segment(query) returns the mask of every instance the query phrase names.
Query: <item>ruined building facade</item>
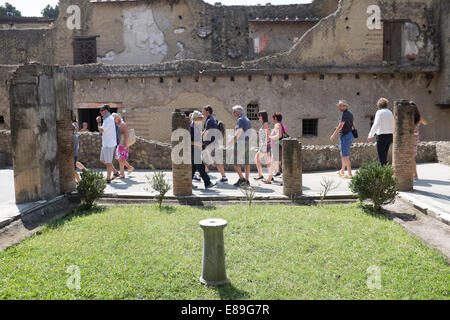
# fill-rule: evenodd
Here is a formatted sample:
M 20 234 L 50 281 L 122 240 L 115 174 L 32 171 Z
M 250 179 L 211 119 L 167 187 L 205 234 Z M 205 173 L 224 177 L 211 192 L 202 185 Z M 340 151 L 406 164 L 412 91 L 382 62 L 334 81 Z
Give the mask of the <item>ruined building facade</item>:
M 299 137 L 303 144 L 327 144 L 340 116 L 335 103 L 340 99 L 347 99 L 362 139 L 368 135 L 376 110 L 376 102 L 381 96 L 391 100 L 410 99 L 415 101 L 430 125 L 421 129 L 421 140 L 450 140 L 450 0 L 315 0 L 311 4 L 282 6 L 213 6 L 198 0 L 108 0 L 60 0 L 60 15 L 56 21 L 39 18 L 0 18 L 0 130 L 10 127 L 8 81 L 19 64 L 33 62 L 65 66 L 72 78 L 74 91 L 73 117 L 80 122 L 89 122 L 93 130 L 99 104 L 107 103 L 125 115 L 128 125 L 144 138 L 166 142 L 170 141 L 170 113 L 176 108 L 189 112 L 209 104 L 215 109 L 217 119 L 222 120 L 229 129 L 235 127 L 230 107 L 241 104 L 257 128 L 256 116 L 259 110 L 280 111 L 291 136 Z

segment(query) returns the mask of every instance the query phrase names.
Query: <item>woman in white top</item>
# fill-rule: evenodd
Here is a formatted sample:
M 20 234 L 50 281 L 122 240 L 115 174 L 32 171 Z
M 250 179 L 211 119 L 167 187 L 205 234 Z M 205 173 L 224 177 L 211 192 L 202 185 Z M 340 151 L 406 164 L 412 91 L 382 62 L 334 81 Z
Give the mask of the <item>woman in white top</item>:
M 379 161 L 383 166 L 387 164 L 387 160 L 389 149 L 393 141 L 394 121 L 394 117 L 392 113 L 388 108 L 389 101 L 385 98 L 381 98 L 377 104 L 379 110 L 377 111 L 374 122 L 368 137 L 368 143 L 376 135 L 378 158 L 379 156 Z
M 258 151 L 255 157 L 255 160 L 258 172 L 258 177 L 253 178 L 256 180 L 262 180 L 264 179 L 262 167 L 262 163 L 261 159 L 264 158 L 268 168 L 270 169 L 271 146 L 270 139 L 270 134 L 268 118 L 268 114 L 266 111 L 262 111 L 257 114 L 262 125 L 259 131 L 259 142 L 260 146 Z

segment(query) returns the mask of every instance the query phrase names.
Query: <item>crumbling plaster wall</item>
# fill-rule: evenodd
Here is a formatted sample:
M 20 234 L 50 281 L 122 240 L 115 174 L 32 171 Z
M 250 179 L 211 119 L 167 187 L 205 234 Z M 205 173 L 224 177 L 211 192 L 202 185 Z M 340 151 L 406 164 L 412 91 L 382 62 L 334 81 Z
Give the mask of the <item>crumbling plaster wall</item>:
M 98 59 L 102 62 L 116 64 L 124 64 L 128 63 L 135 64 L 139 63 L 144 64 L 158 63 L 164 60 L 168 52 L 168 48 L 163 34 L 155 20 L 153 8 L 148 4 L 142 4 L 137 6 L 123 9 L 121 14 L 123 26 L 121 30 L 114 30 L 117 24 L 108 22 L 104 23 L 105 19 L 104 15 L 111 8 L 105 8 L 100 12 L 98 6 L 94 7 L 94 28 L 97 30 L 111 30 L 108 26 L 110 24 L 115 32 L 111 32 L 110 36 L 99 39 L 100 49 L 99 55 L 104 57 Z M 124 50 L 120 51 L 116 51 L 110 48 L 106 54 L 102 53 L 107 47 L 103 38 L 107 41 L 111 38 L 117 38 L 123 40 Z M 119 15 L 117 13 L 105 21 L 119 21 L 119 19 L 113 19 Z M 99 27 L 95 28 L 98 22 Z M 103 31 L 102 35 L 106 35 Z
M 249 35 L 249 20 L 258 17 L 279 18 L 288 16 L 292 18 L 297 16 L 301 19 L 307 17 L 323 17 L 336 10 L 338 0 L 315 0 L 312 4 L 279 6 L 213 6 L 200 0 L 180 0 L 168 2 L 160 0 L 116 3 L 91 3 L 81 0 L 60 0 L 60 15 L 57 21 L 56 47 L 57 52 L 56 63 L 65 65 L 73 63 L 73 50 L 71 44 L 73 36 L 99 36 L 97 40 L 99 61 L 113 64 L 154 63 L 183 59 L 190 59 L 218 61 L 237 66 L 243 61 L 255 58 L 252 53 L 253 43 Z M 67 12 L 68 5 L 77 5 L 81 10 L 81 30 L 69 30 L 66 25 L 70 16 Z M 289 49 L 293 42 L 280 41 L 282 44 L 277 52 Z
M 322 20 L 305 34 L 288 52 L 250 62 L 244 63 L 245 67 L 258 66 L 274 67 L 287 66 L 296 66 L 351 67 L 356 65 L 365 66 L 383 65 L 383 23 L 380 29 L 370 30 L 367 26 L 367 20 L 372 14 L 367 12 L 369 6 L 378 5 L 381 10 L 381 19 L 394 20 L 409 20 L 420 29 L 417 39 L 416 44 L 419 49 L 418 58 L 413 62 L 425 65 L 438 65 L 439 61 L 438 34 L 438 6 L 436 0 L 397 0 L 393 1 L 381 0 L 340 0 L 338 10 Z M 409 35 L 414 34 L 414 27 L 410 26 L 406 28 Z
M 437 96 L 436 103 L 444 105 L 450 105 L 450 1 L 441 1 L 440 12 L 441 14 L 440 19 L 441 41 L 442 45 L 440 49 L 441 49 L 441 69 L 438 80 L 439 84 L 439 95 Z
M 93 5 L 89 1 L 83 0 L 59 0 L 59 16 L 55 23 L 54 47 L 55 51 L 55 58 L 54 63 L 61 65 L 70 65 L 74 63 L 73 50 L 72 41 L 73 43 L 73 37 L 78 36 L 94 36 L 99 34 L 91 28 Z M 68 20 L 73 16 L 72 12 L 67 12 L 69 7 L 76 6 L 80 9 L 80 29 L 74 29 L 68 28 Z
M 250 82 L 247 75 L 235 75 L 232 80 L 230 76 L 200 76 L 197 80 L 194 76 L 165 77 L 162 84 L 159 78 L 150 77 L 123 79 L 97 79 L 93 81 L 80 79 L 75 82 L 75 104 L 114 101 L 121 102 L 126 110 L 128 124 L 137 129 L 137 134 L 147 139 L 169 142 L 170 136 L 170 113 L 176 108 L 199 109 L 208 104 L 212 105 L 217 115 L 217 119 L 224 121 L 227 129 L 234 129 L 235 121 L 231 115 L 231 108 L 238 103 L 245 108 L 250 103 L 257 103 L 260 109 L 272 113 L 278 111 L 284 115 L 284 122 L 292 136 L 298 137 L 306 144 L 329 144 L 329 137 L 338 123 L 340 116 L 335 103 L 340 99 L 348 100 L 361 136 L 360 141 L 364 141 L 370 129 L 370 117 L 376 114 L 376 101 L 381 97 L 387 97 L 391 102 L 407 97 L 415 101 L 430 124 L 421 128 L 421 139 L 425 141 L 436 140 L 450 140 L 448 125 L 450 118 L 450 111 L 436 107 L 434 101 L 435 81 L 427 88 L 428 80 L 425 74 L 417 74 L 409 78 L 407 74 L 380 75 L 375 79 L 370 74 L 361 74 L 359 79 L 355 79 L 355 74 L 343 74 L 341 78 L 332 74 L 325 75 L 323 80 L 316 74 L 297 75 L 273 75 L 271 82 L 268 75 L 253 75 Z M 302 119 L 319 119 L 318 138 L 302 138 Z M 254 121 L 252 126 L 256 129 L 260 128 L 258 122 Z
M 281 23 L 283 22 L 276 23 L 272 22 L 262 23 L 263 22 L 250 23 L 249 35 L 253 42 L 253 56 L 256 58 L 274 54 L 280 52 L 288 51 L 301 37 L 305 33 L 314 26 L 318 22 L 311 22 L 291 23 Z

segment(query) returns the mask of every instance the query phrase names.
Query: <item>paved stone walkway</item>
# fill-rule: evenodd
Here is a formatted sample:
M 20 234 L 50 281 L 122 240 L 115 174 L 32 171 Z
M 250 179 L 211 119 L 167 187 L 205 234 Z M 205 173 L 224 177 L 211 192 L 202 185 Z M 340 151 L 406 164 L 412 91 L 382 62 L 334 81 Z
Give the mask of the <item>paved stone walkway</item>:
M 401 192 L 400 195 L 404 200 L 408 201 L 421 211 L 445 223 L 450 225 L 450 166 L 439 164 L 425 164 L 418 166 L 419 181 L 414 181 L 414 192 Z
M 107 186 L 106 192 L 108 195 L 131 196 L 143 196 L 154 195 L 157 193 L 147 191 L 143 188 L 148 187 L 146 177 L 152 178 L 152 171 L 147 171 L 139 170 L 134 172 L 127 179 L 117 179 Z M 334 180 L 337 186 L 337 188 L 329 193 L 329 195 L 340 196 L 352 196 L 348 186 L 350 181 L 340 177 L 333 171 L 329 172 L 308 173 L 303 174 L 303 190 L 304 196 L 313 197 L 320 196 L 322 188 L 321 183 L 323 178 Z M 227 197 L 231 198 L 240 197 L 244 195 L 241 189 L 232 185 L 238 180 L 238 175 L 233 172 L 227 172 L 228 183 L 219 183 L 221 177 L 219 173 L 211 171 L 210 176 L 213 182 L 217 182 L 217 186 L 211 189 L 205 190 L 203 182 L 194 182 L 194 186 L 198 188 L 193 190 L 193 197 L 211 198 L 212 197 Z M 282 177 L 275 178 L 271 185 L 267 185 L 260 181 L 256 181 L 252 179 L 258 175 L 253 172 L 250 176 L 251 186 L 255 188 L 256 193 L 255 196 L 259 198 L 274 199 L 288 199 L 283 196 Z M 172 185 L 172 173 L 169 171 L 166 172 L 167 181 Z M 169 190 L 168 197 L 172 197 L 173 193 Z
M 422 164 L 418 166 L 420 181 L 415 182 L 415 192 L 401 193 L 401 197 L 405 200 L 410 201 L 418 208 L 450 225 L 450 166 L 433 163 L 431 164 Z M 339 187 L 329 193 L 329 196 L 340 197 L 347 197 L 351 195 L 348 185 L 350 181 L 337 176 L 336 171 L 303 173 L 303 191 L 305 197 L 320 197 L 322 190 L 321 181 L 325 178 L 335 180 Z M 14 202 L 13 169 L 0 170 L 0 225 L 6 220 L 18 215 L 36 204 L 34 203 L 16 206 Z M 118 180 L 107 186 L 106 194 L 110 196 L 147 196 L 156 194 L 145 190 L 147 183 L 146 175 L 151 177 L 151 171 L 137 170 L 126 179 Z M 215 188 L 208 190 L 204 189 L 203 183 L 194 183 L 199 188 L 193 192 L 193 197 L 206 198 L 235 198 L 244 196 L 241 190 L 231 185 L 237 181 L 237 174 L 228 172 L 229 184 L 219 184 Z M 277 178 L 274 184 L 268 185 L 252 180 L 256 174 L 251 173 L 251 185 L 256 188 L 256 198 L 269 200 L 286 199 L 282 194 L 281 178 Z M 211 175 L 215 183 L 219 180 L 221 175 L 214 171 Z M 171 184 L 171 172 L 166 172 L 168 180 Z M 173 196 L 171 190 L 167 196 Z

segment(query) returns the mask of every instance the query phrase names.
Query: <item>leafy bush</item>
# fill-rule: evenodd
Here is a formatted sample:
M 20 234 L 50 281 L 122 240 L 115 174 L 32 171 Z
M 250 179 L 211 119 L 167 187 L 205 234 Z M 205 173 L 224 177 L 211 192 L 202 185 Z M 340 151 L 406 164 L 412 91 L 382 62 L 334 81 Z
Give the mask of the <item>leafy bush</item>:
M 350 190 L 354 193 L 358 194 L 359 200 L 363 201 L 367 199 L 371 200 L 376 211 L 380 211 L 382 205 L 390 204 L 395 201 L 395 199 L 398 194 L 398 182 L 393 176 L 394 172 L 392 166 L 389 165 L 381 166 L 379 162 L 372 162 L 370 163 L 364 163 L 353 178 L 350 184 Z
M 95 201 L 99 199 L 104 193 L 106 186 L 106 181 L 102 173 L 97 171 L 91 170 L 83 170 L 81 174 L 81 180 L 76 188 L 78 192 L 80 199 L 87 209 L 91 209 L 93 206 Z
M 165 198 L 166 193 L 172 188 L 170 184 L 166 182 L 166 176 L 164 172 L 162 171 L 158 171 L 153 174 L 152 179 L 148 176 L 146 176 L 146 178 L 150 187 L 158 193 L 156 197 L 158 201 L 159 207 L 160 212 L 162 208 L 162 204 Z M 152 165 L 150 169 L 155 170 L 155 169 Z M 145 190 L 149 191 L 149 189 L 145 187 Z

